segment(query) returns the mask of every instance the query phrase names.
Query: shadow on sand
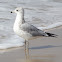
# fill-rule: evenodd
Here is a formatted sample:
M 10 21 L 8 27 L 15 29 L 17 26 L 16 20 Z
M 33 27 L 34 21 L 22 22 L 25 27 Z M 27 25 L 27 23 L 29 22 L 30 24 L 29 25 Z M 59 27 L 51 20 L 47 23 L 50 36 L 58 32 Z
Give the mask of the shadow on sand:
M 44 46 L 32 47 L 28 49 L 40 49 L 51 48 L 58 47 L 62 47 L 62 45 L 58 46 L 49 45 L 45 46 Z

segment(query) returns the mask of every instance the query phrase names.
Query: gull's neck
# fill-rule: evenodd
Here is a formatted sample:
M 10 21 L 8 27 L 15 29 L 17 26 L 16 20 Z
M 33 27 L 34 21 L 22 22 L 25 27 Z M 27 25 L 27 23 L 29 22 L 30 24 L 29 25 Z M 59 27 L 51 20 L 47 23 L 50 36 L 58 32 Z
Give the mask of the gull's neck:
M 25 23 L 24 18 L 24 14 L 22 13 L 17 13 L 17 14 L 13 28 L 15 33 L 18 29 L 19 29 L 22 24 Z
M 24 12 L 22 13 L 19 12 L 19 14 L 18 12 L 15 20 L 15 23 L 21 24 L 25 23 L 24 18 Z
M 18 31 L 20 28 L 20 27 L 24 22 L 25 24 L 24 17 L 24 12 L 22 11 L 23 12 L 18 12 L 16 17 L 15 22 L 13 28 L 14 32 L 18 33 Z

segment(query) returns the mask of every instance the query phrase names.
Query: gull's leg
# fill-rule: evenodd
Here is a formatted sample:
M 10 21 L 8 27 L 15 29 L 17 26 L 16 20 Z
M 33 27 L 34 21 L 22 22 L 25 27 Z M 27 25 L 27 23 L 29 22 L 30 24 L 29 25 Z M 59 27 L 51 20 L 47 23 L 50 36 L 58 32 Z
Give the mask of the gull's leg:
M 26 39 L 25 41 L 25 51 L 26 49 Z
M 25 42 L 25 46 L 24 48 L 25 52 L 25 56 L 27 60 L 26 48 L 26 39 Z
M 26 49 L 27 51 L 26 50 L 28 60 L 29 58 L 29 42 L 27 40 L 27 45 Z
M 25 53 L 26 59 L 29 59 L 29 42 L 27 41 L 25 41 Z

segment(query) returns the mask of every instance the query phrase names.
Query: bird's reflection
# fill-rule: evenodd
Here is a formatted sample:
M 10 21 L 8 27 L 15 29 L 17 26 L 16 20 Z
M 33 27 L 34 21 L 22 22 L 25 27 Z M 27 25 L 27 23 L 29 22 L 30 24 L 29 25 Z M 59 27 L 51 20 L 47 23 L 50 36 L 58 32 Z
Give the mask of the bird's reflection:
M 28 59 L 29 59 L 29 42 L 27 42 L 29 41 L 25 42 L 25 49 L 24 47 L 25 53 L 25 58 Z
M 25 46 L 25 58 L 27 59 L 22 60 L 22 58 L 20 62 L 53 62 L 53 58 L 56 56 L 49 54 L 51 55 L 46 55 L 40 56 L 42 55 L 38 56 L 31 56 L 29 53 L 29 47 L 28 49 L 29 43 L 27 42 Z M 39 58 L 40 58 L 40 59 L 39 60 Z
M 29 45 L 29 42 L 26 42 L 25 47 L 25 58 L 27 59 L 22 62 L 54 62 L 55 55 L 50 54 L 48 55 L 49 54 L 43 55 L 41 54 L 37 56 L 31 56 L 29 53 L 29 47 L 28 49 Z M 42 47 L 45 48 L 50 48 L 57 47 L 61 47 L 59 46 L 54 46 L 50 45 L 43 47 L 43 46 L 39 48 L 42 49 Z M 37 48 L 32 47 L 35 49 Z M 30 49 L 32 50 L 31 47 Z M 39 60 L 39 58 L 40 58 L 40 59 Z

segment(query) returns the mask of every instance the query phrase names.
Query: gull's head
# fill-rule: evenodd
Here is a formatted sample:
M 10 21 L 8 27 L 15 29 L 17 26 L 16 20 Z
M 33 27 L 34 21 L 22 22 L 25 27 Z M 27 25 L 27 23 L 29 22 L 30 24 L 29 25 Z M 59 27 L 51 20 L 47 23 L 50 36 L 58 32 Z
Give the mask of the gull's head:
M 20 7 L 16 8 L 13 12 L 12 10 L 11 13 L 17 13 L 15 14 L 21 13 L 25 12 L 24 11 L 22 7 Z

